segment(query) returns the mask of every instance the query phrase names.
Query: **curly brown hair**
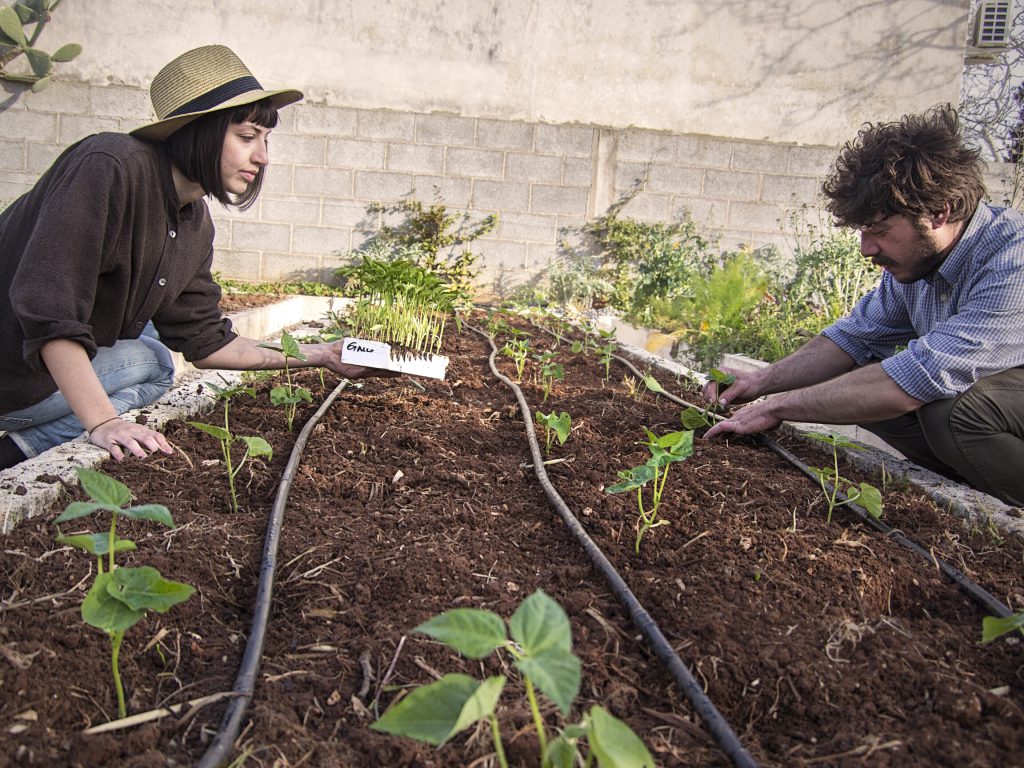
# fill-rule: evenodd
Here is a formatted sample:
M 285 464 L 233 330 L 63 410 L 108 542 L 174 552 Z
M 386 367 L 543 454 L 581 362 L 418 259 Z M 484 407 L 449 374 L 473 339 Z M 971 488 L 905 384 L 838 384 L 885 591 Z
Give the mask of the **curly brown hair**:
M 941 212 L 949 205 L 949 221 L 954 222 L 970 219 L 985 192 L 979 149 L 964 144 L 957 112 L 949 104 L 934 107 L 923 113 L 905 116 L 898 122 L 866 124 L 855 139 L 845 144 L 823 184 L 823 192 L 828 200 L 826 207 L 839 226 L 861 227 L 871 223 L 879 213 L 884 217 L 899 214 L 915 219 Z

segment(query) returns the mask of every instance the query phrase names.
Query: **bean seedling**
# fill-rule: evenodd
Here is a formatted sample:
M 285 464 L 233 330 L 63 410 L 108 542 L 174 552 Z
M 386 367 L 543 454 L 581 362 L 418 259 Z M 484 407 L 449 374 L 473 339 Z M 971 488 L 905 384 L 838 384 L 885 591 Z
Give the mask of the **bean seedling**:
M 564 381 L 564 365 L 556 361 L 556 352 L 549 350 L 533 356 L 538 363 L 542 382 L 542 387 L 543 395 L 542 402 L 546 402 L 552 390 L 553 384 L 555 380 Z
M 983 618 L 983 624 L 982 643 L 987 644 L 1004 635 L 1016 630 L 1024 634 L 1024 611 L 1005 617 L 987 616 Z
M 150 566 L 134 567 L 118 567 L 115 562 L 116 553 L 136 550 L 136 545 L 131 540 L 119 538 L 116 533 L 117 517 L 157 522 L 171 529 L 175 527 L 169 510 L 164 505 L 150 504 L 125 507 L 131 500 L 131 493 L 123 483 L 98 471 L 80 468 L 77 472 L 81 485 L 91 500 L 71 502 L 54 522 L 58 525 L 96 512 L 107 511 L 111 512 L 111 525 L 106 532 L 72 535 L 56 535 L 57 542 L 81 549 L 97 558 L 97 570 L 93 583 L 82 604 L 81 615 L 84 622 L 107 633 L 111 641 L 111 666 L 116 695 L 119 719 L 126 716 L 125 697 L 119 669 L 119 654 L 125 633 L 151 610 L 163 613 L 189 598 L 196 590 L 190 585 L 164 579 L 158 570 Z M 104 557 L 108 564 L 104 570 Z
M 834 433 L 827 435 L 816 433 L 808 433 L 807 437 L 826 443 L 832 447 L 833 467 L 807 467 L 818 479 L 828 505 L 827 522 L 831 521 L 833 511 L 838 507 L 858 502 L 873 518 L 881 518 L 883 505 L 881 493 L 875 486 L 865 482 L 856 485 L 840 476 L 838 464 L 838 448 L 863 450 L 862 447 Z M 843 483 L 848 483 L 845 501 L 837 501 L 839 486 Z
M 188 422 L 188 424 L 214 437 L 220 442 L 229 486 L 231 510 L 236 513 L 239 509 L 235 485 L 235 478 L 249 458 L 272 457 L 272 447 L 264 438 L 256 436 L 236 436 L 231 432 L 229 418 L 229 408 L 231 399 L 241 394 L 255 396 L 255 391 L 253 387 L 236 386 L 223 388 L 211 383 L 206 383 L 215 393 L 216 397 L 224 403 L 224 427 L 197 422 Z M 233 460 L 231 450 L 232 444 L 239 440 L 245 444 L 245 451 L 237 467 L 233 466 Z
M 638 511 L 635 551 L 639 555 L 641 541 L 648 531 L 656 527 L 667 524 L 666 520 L 658 519 L 658 513 L 669 470 L 672 463 L 683 461 L 693 453 L 693 430 L 672 432 L 659 436 L 645 428 L 648 438 L 646 446 L 651 456 L 644 464 L 625 471 L 619 471 L 620 482 L 606 488 L 606 493 L 612 494 L 636 490 Z M 649 482 L 652 490 L 650 508 L 644 506 L 643 489 Z
M 525 367 L 529 346 L 529 338 L 510 338 L 505 344 L 501 351 L 503 355 L 507 356 L 512 358 L 517 372 L 517 380 L 521 381 Z
M 564 445 L 571 431 L 571 416 L 564 411 L 557 415 L 553 412 L 546 415 L 537 410 L 535 416 L 536 422 L 544 427 L 546 446 L 545 453 L 550 454 L 553 441 L 557 438 L 559 445 Z
M 617 348 L 617 345 L 614 338 L 616 332 L 614 328 L 610 330 L 597 330 L 603 345 L 599 349 L 599 362 L 605 367 L 605 381 L 609 380 L 610 376 L 610 367 L 611 361 Z
M 297 407 L 301 402 L 312 403 L 311 393 L 303 387 L 292 385 L 288 360 L 292 359 L 303 361 L 307 358 L 300 350 L 298 342 L 286 330 L 282 335 L 280 345 L 265 343 L 258 346 L 282 353 L 285 359 L 285 370 L 286 383 L 272 388 L 270 398 L 273 405 L 278 406 L 284 406 L 288 431 L 292 430 Z
M 580 689 L 581 663 L 572 650 L 571 625 L 563 608 L 539 589 L 520 604 L 507 624 L 495 613 L 481 609 L 463 608 L 447 611 L 418 626 L 414 631 L 426 634 L 471 659 L 478 660 L 501 651 L 511 657 L 513 667 L 521 674 L 529 707 L 537 733 L 542 768 L 571 768 L 575 765 L 598 765 L 607 768 L 654 768 L 655 762 L 641 740 L 626 724 L 595 704 L 578 724 L 567 726 L 550 742 L 537 699 L 537 689 L 552 700 L 565 717 Z M 370 726 L 375 730 L 411 738 L 438 746 L 482 719 L 489 722 L 498 763 L 503 768 L 509 767 L 495 710 L 508 679 L 505 675 L 495 675 L 481 682 L 465 674 L 447 674 L 434 683 L 414 689 Z

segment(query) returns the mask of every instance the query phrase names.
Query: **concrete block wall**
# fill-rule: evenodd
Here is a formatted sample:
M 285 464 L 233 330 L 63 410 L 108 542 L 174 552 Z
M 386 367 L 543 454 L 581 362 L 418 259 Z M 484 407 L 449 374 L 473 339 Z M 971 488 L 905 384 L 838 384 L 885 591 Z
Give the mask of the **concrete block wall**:
M 640 179 L 643 188 L 624 209 L 624 215 L 650 221 L 670 221 L 689 213 L 708 237 L 718 237 L 723 247 L 792 243 L 785 229 L 791 212 L 803 204 L 814 205 L 821 178 L 836 154 L 835 148 L 734 140 L 726 138 L 574 124 L 560 125 L 459 116 L 339 107 L 307 102 L 285 109 L 271 139 L 271 165 L 260 200 L 244 213 L 210 204 L 217 225 L 215 269 L 227 277 L 250 281 L 326 279 L 381 226 L 381 215 L 366 213 L 371 202 L 393 203 L 408 195 L 427 203 L 439 200 L 455 211 L 468 211 L 472 222 L 496 212 L 500 225 L 472 248 L 482 259 L 481 292 L 501 294 L 543 276 L 564 241 L 576 241 L 582 224 L 601 214 Z M 41 94 L 23 94 L 0 102 L 0 202 L 7 202 L 26 190 L 65 146 L 91 133 L 104 130 L 125 131 L 149 121 L 151 112 L 144 88 L 58 83 Z

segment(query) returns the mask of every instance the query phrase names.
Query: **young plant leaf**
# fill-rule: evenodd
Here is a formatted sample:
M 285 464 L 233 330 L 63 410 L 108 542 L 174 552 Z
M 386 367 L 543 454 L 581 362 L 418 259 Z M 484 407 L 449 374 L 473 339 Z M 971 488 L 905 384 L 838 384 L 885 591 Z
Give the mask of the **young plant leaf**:
M 649 374 L 645 374 L 643 382 L 646 388 L 652 392 L 664 395 L 665 391 L 654 377 Z
M 681 412 L 681 424 L 688 430 L 692 430 L 712 425 L 711 419 L 706 414 L 706 412 L 698 408 L 691 406 Z
M 466 657 L 481 660 L 507 641 L 504 620 L 490 611 L 475 609 L 463 608 L 448 611 L 434 617 L 416 627 L 413 631 L 424 633 L 444 643 Z
M 1024 611 L 1007 617 L 987 616 L 983 618 L 983 630 L 981 643 L 985 644 L 989 643 L 1003 635 L 1024 628 Z
M 118 510 L 116 514 L 133 519 L 157 522 L 171 529 L 175 528 L 171 514 L 166 506 L 156 504 L 148 504 L 144 505 L 138 505 L 123 509 Z
M 114 570 L 106 588 L 110 595 L 134 611 L 144 611 L 151 610 L 164 613 L 175 605 L 189 598 L 195 591 L 194 587 L 182 583 L 164 579 L 158 570 L 149 565 L 135 568 L 118 568 Z
M 99 557 L 109 554 L 109 534 L 104 532 L 76 535 L 59 535 L 54 538 L 57 542 L 83 550 L 88 553 Z M 136 550 L 136 545 L 132 540 L 117 538 L 114 544 L 115 553 Z
M 601 768 L 657 768 L 653 758 L 643 743 L 627 725 L 613 716 L 602 707 L 595 705 L 590 712 L 590 729 L 588 742 Z
M 133 609 L 109 593 L 108 588 L 112 582 L 113 576 L 109 571 L 96 575 L 94 582 L 82 604 L 81 613 L 83 621 L 108 633 L 125 631 L 144 617 L 146 611 Z
M 535 684 L 537 688 L 555 703 L 564 716 L 568 715 L 573 701 L 579 692 L 581 677 L 581 662 L 571 651 L 561 648 L 551 647 L 539 653 L 528 655 L 514 661 L 515 667 Z
M 113 512 L 120 508 L 109 504 L 93 502 L 76 501 L 70 503 L 61 514 L 55 519 L 55 523 L 65 522 L 83 517 L 100 510 L 105 510 Z
M 566 651 L 571 651 L 571 628 L 568 617 L 563 608 L 544 592 L 538 589 L 520 604 L 509 620 L 509 630 L 512 637 L 527 656 L 536 656 L 551 648 L 556 648 Z
M 883 509 L 883 502 L 880 490 L 876 487 L 863 481 L 859 486 L 859 491 L 855 501 L 860 505 L 873 517 L 877 519 L 881 517 Z M 851 495 L 848 491 L 848 496 Z
M 203 423 L 189 421 L 188 424 L 208 434 L 221 441 L 228 440 L 231 438 L 230 432 L 222 427 Z
M 266 456 L 271 458 L 273 451 L 272 447 L 264 438 L 256 436 L 241 436 L 237 438 L 247 445 L 247 451 L 250 457 L 254 458 Z
M 489 716 L 493 713 L 505 683 L 504 676 L 496 676 L 480 682 L 464 674 L 447 674 L 435 683 L 415 689 L 387 711 L 369 727 L 375 730 L 405 736 L 437 746 L 442 744 L 454 735 L 482 718 Z
M 110 476 L 98 471 L 79 467 L 76 471 L 83 489 L 94 501 L 120 508 L 131 501 L 131 493 L 126 485 Z
M 575 768 L 576 748 L 563 734 L 551 741 L 548 745 L 543 757 L 543 764 L 552 766 L 550 768 Z
M 620 493 L 637 489 L 644 486 L 654 478 L 656 469 L 646 464 L 626 470 L 621 470 L 617 472 L 622 481 L 605 488 L 605 492 L 611 494 Z

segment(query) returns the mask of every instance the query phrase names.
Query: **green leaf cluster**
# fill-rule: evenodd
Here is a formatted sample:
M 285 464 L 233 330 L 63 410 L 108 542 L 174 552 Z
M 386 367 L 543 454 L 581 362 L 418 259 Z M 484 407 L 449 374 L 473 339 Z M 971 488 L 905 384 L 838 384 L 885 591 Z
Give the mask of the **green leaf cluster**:
M 118 662 L 120 649 L 125 632 L 141 620 L 149 610 L 164 613 L 174 606 L 188 599 L 196 590 L 190 585 L 165 579 L 158 570 L 150 566 L 132 567 L 117 567 L 114 555 L 136 549 L 135 542 L 117 537 L 116 526 L 118 517 L 156 522 L 169 528 L 175 528 L 169 509 L 162 505 L 150 504 L 125 507 L 131 500 L 131 493 L 123 483 L 101 472 L 79 467 L 77 472 L 81 485 L 92 501 L 70 503 L 54 522 L 58 525 L 99 512 L 111 512 L 111 525 L 107 532 L 56 536 L 57 542 L 86 551 L 97 558 L 97 573 L 81 607 L 82 621 L 106 632 L 111 638 L 111 664 L 118 704 L 119 718 L 127 715 Z
M 830 522 L 833 511 L 840 506 L 856 503 L 860 505 L 874 518 L 880 518 L 883 511 L 883 502 L 880 490 L 872 484 L 864 482 L 854 484 L 840 476 L 838 464 L 838 449 L 864 450 L 861 446 L 835 433 L 828 434 L 808 433 L 807 437 L 825 443 L 831 447 L 833 467 L 807 467 L 818 479 L 828 504 L 827 521 Z M 845 501 L 837 501 L 839 487 L 843 483 L 847 484 Z
M 273 405 L 284 407 L 288 431 L 293 429 L 295 415 L 299 404 L 313 402 L 310 392 L 303 387 L 293 385 L 290 373 L 289 360 L 306 361 L 306 355 L 301 352 L 297 340 L 285 330 L 279 344 L 264 343 L 258 346 L 280 352 L 284 356 L 286 384 L 274 387 L 271 391 L 270 396 Z
M 684 460 L 693 454 L 693 430 L 687 430 L 670 432 L 660 436 L 645 428 L 648 440 L 645 445 L 651 455 L 645 463 L 627 470 L 617 472 L 621 481 L 605 488 L 605 493 L 614 494 L 636 490 L 638 512 L 635 551 L 639 555 L 641 541 L 650 529 L 667 524 L 666 520 L 657 518 L 661 501 L 671 464 Z M 651 487 L 651 501 L 648 509 L 644 503 L 643 490 L 649 483 Z
M 535 416 L 536 422 L 544 427 L 546 448 L 546 452 L 549 456 L 554 439 L 557 438 L 559 445 L 564 445 L 571 432 L 571 416 L 566 412 L 545 414 L 537 410 Z
M 40 92 L 50 84 L 55 63 L 70 62 L 81 53 L 81 45 L 73 43 L 62 46 L 52 54 L 35 46 L 51 15 L 62 0 L 22 0 L 10 6 L 0 6 L 0 79 L 30 84 L 33 92 Z M 28 71 L 14 72 L 8 70 L 8 65 L 23 54 L 28 65 Z M 30 35 L 25 32 L 29 26 L 35 26 Z
M 501 650 L 512 656 L 512 664 L 522 677 L 540 743 L 542 768 L 572 768 L 586 741 L 591 756 L 586 759 L 611 768 L 653 768 L 654 761 L 640 739 L 625 724 L 596 704 L 578 725 L 568 726 L 550 742 L 534 692 L 535 688 L 554 702 L 563 716 L 567 717 L 580 686 L 581 664 L 572 651 L 571 625 L 563 609 L 540 589 L 519 605 L 506 626 L 501 616 L 485 610 L 465 608 L 450 610 L 426 621 L 414 630 L 430 636 L 471 659 L 482 659 Z M 376 730 L 412 738 L 437 746 L 481 720 L 489 720 L 500 765 L 508 767 L 495 713 L 508 679 L 502 674 L 479 681 L 465 674 L 447 674 L 436 682 L 413 690 L 384 713 L 371 727 Z

